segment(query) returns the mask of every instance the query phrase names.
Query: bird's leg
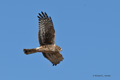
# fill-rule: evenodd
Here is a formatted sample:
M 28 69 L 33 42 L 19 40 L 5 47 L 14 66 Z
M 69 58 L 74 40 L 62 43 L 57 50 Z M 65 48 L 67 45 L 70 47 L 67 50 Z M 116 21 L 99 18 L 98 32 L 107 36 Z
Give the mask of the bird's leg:
M 23 49 L 24 53 L 26 54 L 30 54 L 38 52 L 41 52 L 42 48 L 41 50 L 41 47 L 37 47 L 39 48 L 27 49 Z

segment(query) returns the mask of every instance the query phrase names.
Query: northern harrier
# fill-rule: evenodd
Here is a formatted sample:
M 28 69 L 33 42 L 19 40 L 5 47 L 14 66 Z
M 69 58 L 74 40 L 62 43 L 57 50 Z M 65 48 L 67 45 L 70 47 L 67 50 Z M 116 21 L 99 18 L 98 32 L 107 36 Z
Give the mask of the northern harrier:
M 40 12 L 38 17 L 39 21 L 39 28 L 38 37 L 40 45 L 40 47 L 32 49 L 23 49 L 24 53 L 27 54 L 31 54 L 37 52 L 42 52 L 43 56 L 49 60 L 53 65 L 54 66 L 55 64 L 55 66 L 60 63 L 60 61 L 64 60 L 63 59 L 62 55 L 60 53 L 61 49 L 62 50 L 59 46 L 55 45 L 55 30 L 54 29 L 52 20 L 50 16 L 49 17 L 45 11 L 43 14 L 42 10 L 40 15 Z

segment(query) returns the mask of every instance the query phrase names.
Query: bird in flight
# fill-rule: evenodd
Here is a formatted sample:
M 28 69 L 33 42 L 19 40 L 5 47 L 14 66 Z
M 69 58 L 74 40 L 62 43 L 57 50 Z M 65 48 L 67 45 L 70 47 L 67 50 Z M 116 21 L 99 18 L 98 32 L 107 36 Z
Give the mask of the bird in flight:
M 48 16 L 46 12 L 42 12 L 42 10 L 40 14 L 39 12 L 39 16 L 37 16 L 39 20 L 39 25 L 38 38 L 40 46 L 40 47 L 35 48 L 31 49 L 23 49 L 24 53 L 28 55 L 29 54 L 35 53 L 38 52 L 42 52 L 43 56 L 49 60 L 53 65 L 54 66 L 55 66 L 60 63 L 63 59 L 62 54 L 61 56 L 60 51 L 63 49 L 61 48 L 55 44 L 55 32 L 52 20 L 50 16 Z

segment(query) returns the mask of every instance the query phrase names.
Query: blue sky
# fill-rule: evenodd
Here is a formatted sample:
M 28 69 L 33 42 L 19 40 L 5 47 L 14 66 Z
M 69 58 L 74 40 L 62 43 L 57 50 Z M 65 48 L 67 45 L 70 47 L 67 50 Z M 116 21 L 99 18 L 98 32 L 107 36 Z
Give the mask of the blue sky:
M 120 0 L 58 0 L 60 1 L 54 0 L 18 0 L 20 1 L 14 0 L 1 0 L 0 3 L 0 46 L 1 50 L 0 57 L 0 80 L 57 80 L 113 80 L 119 80 L 120 78 L 119 73 L 120 75 L 120 17 Z M 38 39 L 38 21 L 37 14 L 42 11 L 47 12 L 48 15 L 52 17 L 56 33 L 55 43 L 60 46 L 64 50 L 60 53 L 63 55 L 64 59 L 60 64 L 54 67 L 52 65 L 47 59 L 45 59 L 41 53 L 39 53 L 28 55 L 23 54 L 23 48 L 34 48 L 39 46 Z M 93 77 L 93 75 L 111 75 L 111 77 Z

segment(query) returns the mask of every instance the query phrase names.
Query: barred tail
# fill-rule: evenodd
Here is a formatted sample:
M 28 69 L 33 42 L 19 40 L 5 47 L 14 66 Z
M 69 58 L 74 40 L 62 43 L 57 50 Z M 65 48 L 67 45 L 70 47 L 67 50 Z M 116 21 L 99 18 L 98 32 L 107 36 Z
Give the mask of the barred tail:
M 24 53 L 28 55 L 29 54 L 35 53 L 38 52 L 36 49 L 23 49 Z

